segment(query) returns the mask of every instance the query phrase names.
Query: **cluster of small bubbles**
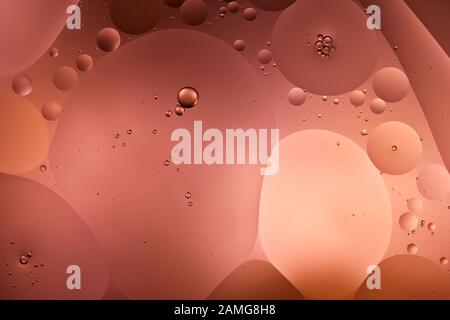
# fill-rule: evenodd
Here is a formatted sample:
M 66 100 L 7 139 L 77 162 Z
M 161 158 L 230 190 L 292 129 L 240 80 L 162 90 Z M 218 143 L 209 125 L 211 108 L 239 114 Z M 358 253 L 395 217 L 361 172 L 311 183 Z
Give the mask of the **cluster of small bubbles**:
M 166 110 L 165 115 L 165 116 L 169 118 L 170 116 L 171 118 L 172 112 L 173 111 L 168 110 Z
M 41 165 L 39 169 L 40 169 L 40 172 L 46 172 L 47 170 L 47 166 L 45 165 Z
M 317 49 L 317 54 L 324 58 L 328 58 L 332 52 L 333 52 L 337 49 L 336 48 L 333 44 L 333 40 L 331 36 L 325 36 L 321 34 L 318 34 L 316 40 L 315 45 L 316 51 Z

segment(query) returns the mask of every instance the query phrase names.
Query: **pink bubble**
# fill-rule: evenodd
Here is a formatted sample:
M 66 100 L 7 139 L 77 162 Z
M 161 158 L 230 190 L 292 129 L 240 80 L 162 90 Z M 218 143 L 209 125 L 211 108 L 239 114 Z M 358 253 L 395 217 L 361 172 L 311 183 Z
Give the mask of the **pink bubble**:
M 359 90 L 354 90 L 350 95 L 350 101 L 355 107 L 363 105 L 365 101 L 365 93 Z
M 409 90 L 410 86 L 409 81 L 406 75 L 400 70 L 396 68 L 392 67 L 387 67 L 380 70 L 375 74 L 373 82 L 373 86 L 374 90 L 378 97 L 386 101 L 391 102 L 395 102 L 399 101 L 405 97 Z
M 44 118 L 49 121 L 54 121 L 58 119 L 62 112 L 62 108 L 60 104 L 57 102 L 52 100 L 45 103 L 42 107 L 41 112 Z
M 243 51 L 245 48 L 245 42 L 243 40 L 237 39 L 239 40 L 234 41 L 233 46 L 236 51 Z
M 386 110 L 387 106 L 385 101 L 379 98 L 375 98 L 377 99 L 372 100 L 370 104 L 371 111 L 376 114 L 380 114 L 384 112 Z
M 201 0 L 187 0 L 180 6 L 180 12 L 182 20 L 187 24 L 193 26 L 197 26 L 203 23 L 207 19 L 208 15 L 208 8 L 206 4 Z
M 423 203 L 421 199 L 416 197 L 415 198 L 411 198 L 407 200 L 407 206 L 410 211 L 417 212 L 421 211 L 423 207 Z
M 246 8 L 243 13 L 244 17 L 247 21 L 251 21 L 255 20 L 257 16 L 257 12 L 256 11 L 254 8 Z
M 55 87 L 62 91 L 69 91 L 73 89 L 78 83 L 78 75 L 76 71 L 71 67 L 65 66 L 58 68 L 55 72 L 53 76 L 53 80 Z
M 273 58 L 271 51 L 267 49 L 263 49 L 259 51 L 257 57 L 260 63 L 261 62 L 263 64 L 267 64 L 271 62 Z
M 31 79 L 27 76 L 26 75 L 22 75 L 17 77 L 12 81 L 12 88 L 15 93 L 21 96 L 25 96 L 29 95 L 32 91 L 33 87 Z
M 372 161 L 380 171 L 388 174 L 397 175 L 405 173 L 409 171 L 415 167 L 419 161 L 422 155 L 422 144 L 420 138 L 415 130 L 406 124 L 401 122 L 393 121 L 383 123 L 378 126 L 370 133 L 367 145 L 367 152 Z
M 418 225 L 419 221 L 418 217 L 413 213 L 409 212 L 406 212 L 400 216 L 399 223 L 400 226 L 404 231 L 411 232 L 411 231 L 416 229 Z
M 116 30 L 113 28 L 109 28 L 109 27 L 101 30 L 97 35 L 97 44 L 100 49 L 106 52 L 111 52 L 115 50 L 120 46 L 121 40 L 120 33 Z
M 301 105 L 305 102 L 306 98 L 306 94 L 303 89 L 299 88 L 293 88 L 289 91 L 288 95 L 288 99 L 291 104 L 295 106 L 297 106 Z
M 450 176 L 447 169 L 441 165 L 437 164 L 432 164 L 424 166 L 420 172 L 417 178 L 417 186 L 421 194 L 428 199 L 435 200 L 442 200 L 447 197 L 450 193 Z

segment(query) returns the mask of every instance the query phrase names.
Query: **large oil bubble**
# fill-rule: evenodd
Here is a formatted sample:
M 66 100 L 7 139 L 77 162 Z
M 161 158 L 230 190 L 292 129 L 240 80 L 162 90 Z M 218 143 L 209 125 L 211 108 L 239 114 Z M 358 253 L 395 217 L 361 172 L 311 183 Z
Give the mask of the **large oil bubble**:
M 260 203 L 260 234 L 262 246 L 268 258 L 281 273 L 304 295 L 311 298 L 346 298 L 355 291 L 366 276 L 367 266 L 378 263 L 383 257 L 387 249 L 391 235 L 392 215 L 389 195 L 383 179 L 366 154 L 355 142 L 334 132 L 319 130 L 306 130 L 297 132 L 286 137 L 279 143 L 279 170 L 276 175 L 264 177 Z
M 395 102 L 399 101 L 405 97 L 409 90 L 410 86 L 409 81 L 406 75 L 400 70 L 396 68 L 392 67 L 387 67 L 380 70 L 375 74 L 373 82 L 373 86 L 374 90 L 378 97 L 388 102 Z

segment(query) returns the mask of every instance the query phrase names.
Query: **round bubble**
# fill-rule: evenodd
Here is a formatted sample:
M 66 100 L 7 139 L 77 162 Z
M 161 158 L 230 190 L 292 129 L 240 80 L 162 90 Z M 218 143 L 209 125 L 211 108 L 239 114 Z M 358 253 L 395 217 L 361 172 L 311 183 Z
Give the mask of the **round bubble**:
M 448 170 L 444 166 L 437 164 L 429 164 L 422 168 L 417 178 L 417 186 L 421 194 L 428 199 L 435 200 L 442 200 L 450 195 L 450 176 Z
M 64 67 L 59 67 L 55 72 L 53 76 L 53 82 L 56 88 L 57 88 L 62 91 L 69 91 L 73 89 L 78 83 L 79 77 L 78 78 L 78 74 L 72 67 L 66 66 L 62 66 Z
M 406 75 L 400 70 L 396 68 L 392 67 L 387 67 L 380 70 L 375 74 L 373 82 L 373 86 L 374 90 L 378 97 L 388 102 L 395 102 L 399 101 L 405 97 L 409 90 L 410 86 L 409 81 Z
M 305 102 L 306 98 L 306 94 L 304 90 L 300 88 L 292 88 L 288 93 L 288 99 L 291 104 L 295 106 L 297 106 L 301 105 Z
M 100 49 L 106 52 L 110 52 L 115 50 L 119 47 L 121 42 L 121 38 L 119 32 L 113 28 L 108 27 L 101 30 L 97 35 L 97 44 Z
M 159 22 L 161 15 L 161 11 L 162 4 L 160 0 L 112 0 L 110 4 L 110 15 L 113 22 L 118 29 L 129 34 L 140 34 L 151 30 Z
M 180 12 L 182 20 L 187 24 L 192 26 L 196 26 L 201 24 L 207 19 L 208 15 L 208 7 L 206 3 L 201 0 L 187 0 L 180 6 Z

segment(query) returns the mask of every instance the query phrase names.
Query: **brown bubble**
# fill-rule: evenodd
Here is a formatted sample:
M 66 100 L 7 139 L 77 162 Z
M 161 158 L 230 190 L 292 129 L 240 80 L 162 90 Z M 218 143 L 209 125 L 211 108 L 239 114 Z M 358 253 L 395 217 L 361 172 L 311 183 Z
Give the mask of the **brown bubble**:
M 185 194 L 185 198 L 188 199 L 190 199 L 192 195 L 190 192 L 186 192 Z
M 295 2 L 297 0 L 251 0 L 251 2 L 259 8 L 268 11 L 277 11 L 285 9 Z
M 420 138 L 415 130 L 403 122 L 391 121 L 380 124 L 372 131 L 367 142 L 367 152 L 370 158 L 377 168 L 381 171 L 388 174 L 397 175 L 405 173 L 409 171 L 415 167 L 419 161 L 422 155 L 422 144 Z
M 391 102 L 395 102 L 399 101 L 405 97 L 409 90 L 410 86 L 409 81 L 406 75 L 400 70 L 396 68 L 392 67 L 388 67 L 380 70 L 375 74 L 373 82 L 373 86 L 374 90 L 378 97 L 386 101 Z
M 68 91 L 72 89 L 77 85 L 78 81 L 78 75 L 76 71 L 71 67 L 67 66 L 62 66 L 64 67 L 59 67 L 55 72 L 53 76 L 53 81 L 56 88 L 63 91 Z
M 12 82 L 12 88 L 15 93 L 21 96 L 25 96 L 29 95 L 32 91 L 33 87 L 31 79 L 28 76 L 24 75 L 20 75 L 22 76 L 17 76 Z
M 306 98 L 306 94 L 303 89 L 299 88 L 293 88 L 289 91 L 288 95 L 288 99 L 291 104 L 295 106 L 297 106 L 301 105 L 305 102 Z
M 179 105 L 185 108 L 191 108 L 195 106 L 196 106 L 199 101 L 199 95 L 197 91 L 194 88 L 190 87 L 183 87 L 179 92 L 177 96 L 178 101 Z
M 251 8 L 246 8 L 243 13 L 244 17 L 247 21 L 252 21 L 256 19 L 257 15 L 257 13 L 255 9 L 250 7 Z
M 443 265 L 447 265 L 448 263 L 448 259 L 445 257 L 441 257 L 440 259 L 440 263 Z
M 140 34 L 150 30 L 157 24 L 161 17 L 161 0 L 112 0 L 110 6 L 110 15 L 113 22 L 118 29 L 129 34 Z
M 400 216 L 399 223 L 400 227 L 405 231 L 410 232 L 416 229 L 418 225 L 419 221 L 418 217 L 413 213 L 409 212 L 406 212 Z
M 181 6 L 185 0 L 164 0 L 164 1 L 167 5 L 168 6 L 172 8 L 176 8 Z
M 227 7 L 230 12 L 233 13 L 237 12 L 239 9 L 239 5 L 236 1 L 232 1 L 228 3 Z
M 233 46 L 234 49 L 238 51 L 243 51 L 245 48 L 245 42 L 243 40 L 237 39 L 239 40 L 234 41 Z
M 387 258 L 379 264 L 381 276 L 381 289 L 370 290 L 367 286 L 367 280 L 363 281 L 355 296 L 356 300 L 366 300 L 370 299 L 379 300 L 438 300 L 450 298 L 450 277 L 448 273 L 431 261 L 423 257 L 412 255 L 398 255 Z
M 418 246 L 416 244 L 412 243 L 411 243 L 407 245 L 407 252 L 411 254 L 416 254 L 418 251 Z
M 386 110 L 387 106 L 385 101 L 379 98 L 375 98 L 377 99 L 372 100 L 370 104 L 370 108 L 372 112 L 376 114 L 380 114 L 384 112 Z
M 271 62 L 273 58 L 271 51 L 270 51 L 266 49 L 263 49 L 259 51 L 257 55 L 257 59 L 263 64 L 267 64 Z
M 97 44 L 100 49 L 106 52 L 111 52 L 115 50 L 119 47 L 121 42 L 121 38 L 119 32 L 113 28 L 108 27 L 103 29 L 97 34 Z
M 59 54 L 59 50 L 56 48 L 51 48 L 49 51 L 49 55 L 54 58 L 58 56 Z
M 41 173 L 42 172 L 46 172 L 47 170 L 47 166 L 45 165 L 41 165 L 39 169 Z
M 340 100 L 337 98 L 336 97 L 333 101 L 334 104 L 337 105 L 339 104 Z
M 437 164 L 429 164 L 424 167 L 420 172 L 417 178 L 417 186 L 421 194 L 428 199 L 433 200 L 442 200 L 450 195 L 450 176 L 447 170 L 444 166 Z
M 181 106 L 177 106 L 175 109 L 175 113 L 179 116 L 180 116 L 184 115 L 185 111 L 185 110 L 186 109 Z
M 356 107 L 363 105 L 365 101 L 365 93 L 359 90 L 354 90 L 350 95 L 350 102 Z
M 81 71 L 85 71 L 83 72 L 89 71 L 93 68 L 94 62 L 91 56 L 87 54 L 82 54 L 77 58 L 76 62 L 77 68 Z
M 24 265 L 28 264 L 29 260 L 26 256 L 22 255 L 19 259 L 20 264 Z
M 407 200 L 407 206 L 409 210 L 415 212 L 419 212 L 423 207 L 423 203 L 421 199 L 419 198 L 411 198 Z
M 183 21 L 187 24 L 192 26 L 196 26 L 201 24 L 207 19 L 208 15 L 208 8 L 206 4 L 201 0 L 187 0 L 180 6 L 180 14 Z
M 164 166 L 166 166 L 166 167 L 170 165 L 170 161 L 169 160 L 165 160 L 164 162 Z
M 171 110 L 170 110 L 166 110 L 165 115 L 165 116 L 169 118 L 170 116 L 171 118 L 172 112 Z
M 50 100 L 43 105 L 41 111 L 42 115 L 46 120 L 50 121 L 54 121 L 58 119 L 62 112 L 62 108 L 60 104 L 56 101 Z

